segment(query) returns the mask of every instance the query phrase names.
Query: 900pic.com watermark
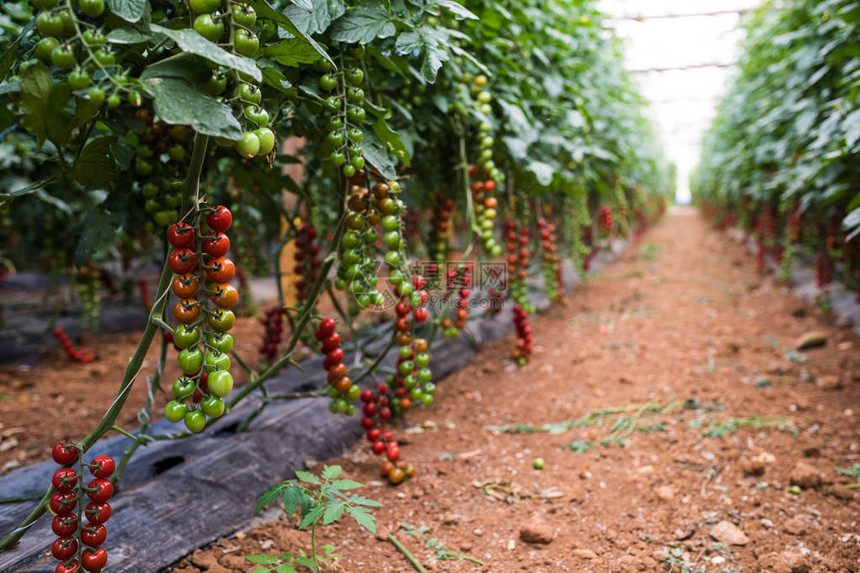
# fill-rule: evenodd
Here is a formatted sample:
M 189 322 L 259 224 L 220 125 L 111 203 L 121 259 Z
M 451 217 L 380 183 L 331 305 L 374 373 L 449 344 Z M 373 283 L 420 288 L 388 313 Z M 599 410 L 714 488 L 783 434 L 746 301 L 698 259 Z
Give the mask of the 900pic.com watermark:
M 407 267 L 404 280 L 411 283 L 413 278 L 419 276 L 424 279 L 423 289 L 428 295 L 425 305 L 432 308 L 453 308 L 458 299 L 468 300 L 468 309 L 491 310 L 501 310 L 508 287 L 508 266 L 505 262 L 415 261 Z M 352 281 L 367 285 L 367 293 L 347 288 L 361 308 L 372 310 L 385 310 L 394 306 L 399 300 L 395 285 L 389 279 L 385 265 L 381 260 L 376 266 L 375 273 L 369 277 L 355 276 Z M 369 298 L 365 294 L 371 294 L 377 304 L 361 304 Z M 372 293 L 379 292 L 381 297 Z

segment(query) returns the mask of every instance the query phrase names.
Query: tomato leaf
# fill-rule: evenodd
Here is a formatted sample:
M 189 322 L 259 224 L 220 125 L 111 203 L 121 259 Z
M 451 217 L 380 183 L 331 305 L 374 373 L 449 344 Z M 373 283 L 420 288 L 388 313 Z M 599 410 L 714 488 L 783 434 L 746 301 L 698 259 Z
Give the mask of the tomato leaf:
M 79 268 L 95 253 L 103 250 L 116 239 L 116 232 L 120 222 L 117 213 L 106 210 L 103 204 L 99 203 L 88 211 L 80 222 L 80 226 L 83 230 L 75 252 L 75 263 Z
M 340 490 L 344 490 L 355 489 L 363 487 L 363 484 L 360 483 L 353 480 L 345 479 L 339 479 L 341 480 L 336 480 L 331 483 L 331 487 Z
M 37 139 L 40 147 L 46 139 L 59 146 L 65 143 L 69 134 L 69 115 L 65 110 L 65 106 L 69 93 L 68 84 L 64 82 L 55 84 L 48 69 L 42 63 L 30 67 L 22 74 L 21 85 L 21 97 L 19 108 L 23 116 L 21 122 Z
M 324 466 L 323 473 L 322 471 L 321 477 L 326 480 L 332 480 L 338 478 L 342 473 L 342 467 L 337 465 L 332 466 Z
M 461 4 L 453 0 L 435 0 L 436 4 L 445 8 L 452 12 L 458 19 L 472 19 L 477 20 L 478 16 L 476 15 Z
M 83 185 L 95 182 L 111 181 L 119 175 L 120 171 L 111 151 L 111 145 L 115 143 L 118 138 L 114 136 L 104 136 L 92 140 L 87 143 L 67 176 Z
M 450 58 L 446 45 L 448 36 L 445 30 L 423 26 L 399 35 L 394 46 L 397 50 L 404 53 L 417 53 L 422 56 L 421 67 L 421 75 L 427 82 L 434 82 L 437 74 L 443 63 Z
M 323 520 L 323 525 L 327 525 L 337 520 L 344 512 L 347 506 L 341 501 L 337 500 L 328 504 L 325 509 Z
M 254 555 L 245 556 L 246 560 L 252 563 L 261 564 L 276 564 L 280 561 L 278 557 L 273 555 L 256 554 Z
M 396 28 L 389 15 L 382 7 L 378 6 L 359 6 L 351 10 L 334 22 L 330 34 L 334 40 L 350 43 L 358 43 L 367 44 L 378 38 L 385 38 L 393 36 L 396 32 Z
M 325 510 L 325 506 L 319 505 L 312 508 L 308 513 L 303 516 L 303 519 L 298 529 L 303 529 L 311 524 L 315 521 L 321 516 L 322 516 Z
M 150 35 L 139 31 L 127 28 L 116 28 L 107 34 L 106 38 L 109 43 L 118 44 L 135 44 L 147 42 L 151 39 Z
M 139 22 L 149 11 L 149 4 L 147 0 L 107 0 L 107 5 L 110 12 L 131 23 Z
M 284 563 L 277 566 L 275 570 L 276 573 L 296 573 L 297 571 L 293 565 L 289 563 Z
M 238 141 L 242 136 L 242 128 L 234 116 L 230 107 L 208 95 L 196 90 L 184 81 L 179 79 L 155 77 L 142 81 L 141 85 L 153 97 L 155 112 L 165 123 L 177 125 L 189 125 L 198 132 L 208 135 Z
M 283 40 L 277 44 L 263 47 L 261 51 L 262 55 L 274 57 L 276 61 L 284 65 L 292 67 L 297 67 L 301 64 L 312 63 L 322 58 L 316 49 L 301 38 L 294 37 L 289 39 Z
M 320 485 L 321 482 L 317 476 L 308 472 L 302 471 L 296 471 L 295 474 L 297 479 L 305 483 L 315 485 Z
M 291 516 L 296 512 L 304 497 L 304 493 L 301 487 L 295 485 L 283 491 L 283 499 L 285 512 L 287 516 Z
M 367 162 L 378 170 L 385 178 L 390 179 L 396 178 L 396 166 L 388 150 L 379 140 L 374 132 L 363 129 L 364 139 L 362 143 L 363 154 Z
M 369 513 L 361 507 L 351 507 L 347 509 L 347 511 L 359 525 L 366 529 L 374 535 L 376 535 L 376 531 L 375 518 Z
M 204 38 L 192 29 L 173 30 L 152 24 L 151 28 L 153 32 L 160 33 L 174 41 L 185 52 L 197 55 L 214 63 L 248 75 L 258 82 L 262 80 L 262 74 L 260 70 L 252 59 L 236 55 L 226 51 L 214 43 Z
M 406 167 L 410 167 L 410 154 L 400 138 L 399 134 L 390 128 L 383 118 L 379 118 L 373 125 L 373 130 L 381 143 L 387 147 L 389 151 L 397 157 Z
M 328 29 L 332 22 L 343 15 L 346 9 L 343 0 L 318 0 L 312 8 L 305 9 L 296 5 L 288 6 L 282 12 L 302 31 L 307 34 L 312 34 L 323 33 Z
M 383 504 L 377 501 L 354 494 L 348 500 L 351 504 L 355 504 L 372 507 L 383 507 Z
M 325 59 L 335 66 L 334 62 L 323 47 L 315 40 L 293 22 L 286 12 L 282 13 L 275 10 L 263 0 L 251 0 L 250 5 L 256 11 L 259 18 L 271 20 L 279 26 L 294 36 L 302 40 L 312 47 Z
M 35 18 L 24 26 L 16 39 L 11 43 L 7 47 L 0 56 L 0 83 L 4 80 L 15 60 L 16 54 L 23 41 L 35 27 Z

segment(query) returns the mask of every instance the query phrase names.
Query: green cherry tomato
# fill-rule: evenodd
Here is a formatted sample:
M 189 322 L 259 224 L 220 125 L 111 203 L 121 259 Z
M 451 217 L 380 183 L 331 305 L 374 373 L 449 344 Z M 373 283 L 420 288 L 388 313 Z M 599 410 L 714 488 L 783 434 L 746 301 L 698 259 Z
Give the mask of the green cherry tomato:
M 184 325 L 180 325 L 173 330 L 173 342 L 181 348 L 185 349 L 198 342 L 200 338 L 200 330 L 196 326 Z
M 533 468 L 536 470 L 541 470 L 545 467 L 545 463 L 543 459 L 541 458 L 536 458 L 533 462 Z
M 201 402 L 201 409 L 206 415 L 212 418 L 219 418 L 224 414 L 226 406 L 221 398 L 217 396 L 212 395 Z
M 205 414 L 200 410 L 193 410 L 195 411 L 190 411 L 185 414 L 184 421 L 187 428 L 194 433 L 199 433 L 205 428 L 206 420 Z
M 195 20 L 193 26 L 194 30 L 203 37 L 212 42 L 217 42 L 223 35 L 225 31 L 224 23 L 219 19 L 216 20 L 211 14 L 200 14 Z
M 228 354 L 217 352 L 210 352 L 206 354 L 204 362 L 204 367 L 208 373 L 219 370 L 229 370 L 231 365 L 231 360 Z
M 329 158 L 332 163 L 337 167 L 343 165 L 345 158 L 343 153 L 339 152 L 332 152 Z
M 206 316 L 206 323 L 214 330 L 221 332 L 225 332 L 231 329 L 235 322 L 235 315 L 231 310 L 218 308 Z
M 350 121 L 354 123 L 359 123 L 363 122 L 366 116 L 366 112 L 362 107 L 356 106 L 350 106 L 347 112 L 347 116 Z
M 383 242 L 389 250 L 395 250 L 399 248 L 400 242 L 400 235 L 398 231 L 392 231 L 386 232 L 383 236 Z
M 67 37 L 72 36 L 76 34 L 75 21 L 70 11 L 65 9 L 63 9 L 59 14 L 59 16 L 63 22 L 63 27 L 62 36 Z
M 355 157 L 351 162 L 352 166 L 357 170 L 363 169 L 365 165 L 365 161 L 363 157 Z
M 105 7 L 104 0 L 78 0 L 78 5 L 84 14 L 90 17 L 99 17 L 104 11 Z
M 243 29 L 239 29 L 234 32 L 233 42 L 234 40 L 234 49 L 239 54 L 248 57 L 253 57 L 257 52 L 259 48 L 259 40 L 254 33 Z
M 106 43 L 106 38 L 104 34 L 100 31 L 96 29 L 88 29 L 83 32 L 82 37 L 84 44 L 90 47 L 95 47 L 103 45 Z
M 385 262 L 389 267 L 396 268 L 399 266 L 400 259 L 399 255 L 397 251 L 390 251 L 385 254 L 384 259 Z
M 107 99 L 109 107 L 114 108 L 118 107 L 121 103 L 121 99 L 118 93 L 112 93 Z
M 351 68 L 345 72 L 345 78 L 348 84 L 352 86 L 359 86 L 362 82 L 364 78 L 364 74 L 362 70 L 357 68 Z
M 38 42 L 34 53 L 35 57 L 42 61 L 43 63 L 50 64 L 52 51 L 59 46 L 59 41 L 53 37 L 44 37 Z
M 328 111 L 335 112 L 340 109 L 340 99 L 336 96 L 332 95 L 324 100 L 324 106 Z
M 103 66 L 107 67 L 115 65 L 115 56 L 109 49 L 103 48 L 94 52 L 93 56 L 96 61 Z
M 86 71 L 80 70 L 75 70 L 70 72 L 67 79 L 68 83 L 72 90 L 81 90 L 89 87 L 91 80 L 89 75 Z
M 48 12 L 41 12 L 36 19 L 36 25 L 39 32 L 42 36 L 60 36 L 64 30 L 64 23 L 62 18 L 58 15 Z
M 227 75 L 221 72 L 214 72 L 210 78 L 201 86 L 201 90 L 211 95 L 219 95 L 224 92 L 227 86 Z
M 250 6 L 233 3 L 231 8 L 233 21 L 240 26 L 247 28 L 251 28 L 256 24 L 257 18 L 257 14 Z
M 347 136 L 350 141 L 356 143 L 361 143 L 364 137 L 363 133 L 360 129 L 356 128 L 350 128 L 348 131 Z
M 319 84 L 321 89 L 325 91 L 330 91 L 334 90 L 337 86 L 337 78 L 332 74 L 325 74 L 320 77 Z
M 192 11 L 203 14 L 210 14 L 221 8 L 221 0 L 189 0 L 189 4 Z
M 336 147 L 342 146 L 344 139 L 342 131 L 332 131 L 327 134 L 326 140 L 329 145 Z
M 244 107 L 244 113 L 245 117 L 259 126 L 264 127 L 268 124 L 269 118 L 268 112 L 265 109 L 255 105 L 249 105 Z
M 232 391 L 233 385 L 233 377 L 227 370 L 219 370 L 212 373 L 208 376 L 207 384 L 211 393 L 222 398 L 228 395 Z
M 260 141 L 254 132 L 244 132 L 242 139 L 236 142 L 235 146 L 240 155 L 246 158 L 251 158 L 257 155 L 260 149 Z
M 177 360 L 182 371 L 187 374 L 193 374 L 200 370 L 203 364 L 203 351 L 197 347 L 192 349 L 185 349 L 180 352 Z
M 195 382 L 192 378 L 186 377 L 180 377 L 173 383 L 172 392 L 176 400 L 182 401 L 192 396 L 196 388 Z
M 165 406 L 164 413 L 167 420 L 173 423 L 179 422 L 179 421 L 184 419 L 187 412 L 187 409 L 185 405 L 177 401 L 170 401 Z
M 92 86 L 88 91 L 88 96 L 90 100 L 94 105 L 101 106 L 105 99 L 106 95 L 104 89 L 98 86 Z
M 360 104 L 364 101 L 365 97 L 364 91 L 360 88 L 352 87 L 347 90 L 347 100 L 351 103 Z
M 57 68 L 65 70 L 70 69 L 75 66 L 75 55 L 71 45 L 59 45 L 51 52 L 51 61 Z
M 212 347 L 223 353 L 229 353 L 232 349 L 234 345 L 234 340 L 232 335 L 223 333 L 212 333 L 207 336 L 207 344 Z
M 326 131 L 337 131 L 343 128 L 343 122 L 341 118 L 337 116 L 332 116 L 327 120 L 326 127 Z
M 274 148 L 276 142 L 274 132 L 267 127 L 262 127 L 254 131 L 254 133 L 257 137 L 260 143 L 260 148 L 258 153 L 262 155 L 268 155 Z
M 236 92 L 240 100 L 248 104 L 259 105 L 261 101 L 262 94 L 259 88 L 252 84 L 242 83 Z

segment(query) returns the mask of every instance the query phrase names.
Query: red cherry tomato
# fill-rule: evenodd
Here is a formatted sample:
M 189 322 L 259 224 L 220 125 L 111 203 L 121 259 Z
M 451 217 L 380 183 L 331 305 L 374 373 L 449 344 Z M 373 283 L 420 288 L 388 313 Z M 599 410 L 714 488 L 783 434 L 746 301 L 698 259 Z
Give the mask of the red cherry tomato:
M 377 441 L 372 444 L 372 450 L 375 455 L 382 455 L 385 451 L 385 443 L 381 441 Z
M 68 515 L 73 511 L 77 503 L 77 495 L 73 492 L 62 493 L 58 492 L 51 497 L 49 504 L 52 511 L 57 515 Z
M 65 561 L 75 556 L 78 548 L 78 543 L 76 539 L 68 537 L 61 537 L 54 541 L 51 548 L 51 552 L 55 559 L 62 561 Z
M 74 446 L 73 442 L 67 440 L 63 440 L 55 445 L 52 452 L 52 458 L 57 464 L 65 466 L 71 464 L 77 460 L 78 451 Z
M 226 283 L 233 279 L 235 272 L 235 265 L 231 259 L 224 257 L 218 257 L 209 262 L 206 272 L 206 276 L 208 280 L 218 283 Z
M 115 461 L 109 456 L 102 455 L 95 458 L 90 462 L 90 471 L 93 476 L 97 478 L 107 478 L 111 476 L 115 470 L 116 466 Z
M 227 235 L 221 232 L 215 232 L 212 239 L 204 239 L 202 242 L 202 249 L 204 253 L 211 257 L 216 258 L 225 256 L 230 249 L 231 243 Z
M 66 515 L 58 515 L 53 518 L 52 523 L 52 530 L 58 537 L 70 537 L 77 532 L 78 522 L 78 518 L 76 514 L 68 514 Z
M 327 353 L 331 351 L 340 347 L 341 340 L 339 334 L 333 333 L 332 335 L 322 340 L 322 352 Z
M 216 305 L 221 308 L 231 308 L 238 302 L 239 294 L 237 289 L 228 283 L 222 283 L 220 284 L 210 285 L 209 289 L 214 291 L 210 296 Z
M 170 245 L 178 249 L 191 248 L 196 245 L 196 235 L 194 229 L 188 224 L 182 222 L 178 222 L 170 226 L 167 230 L 167 240 Z
M 334 319 L 326 318 L 321 321 L 316 333 L 316 338 L 321 341 L 327 338 L 335 333 L 336 323 Z
M 223 206 L 217 205 L 212 212 L 206 215 L 206 223 L 213 231 L 224 232 L 228 230 L 232 223 L 233 217 L 229 209 Z
M 86 549 L 81 552 L 81 563 L 83 568 L 90 573 L 96 573 L 101 571 L 105 566 L 107 562 L 107 553 L 104 548 L 100 548 L 96 549 Z
M 71 491 L 77 483 L 77 472 L 70 468 L 62 468 L 55 472 L 52 478 L 52 485 L 57 491 L 63 493 Z
M 110 505 L 107 503 L 101 503 L 91 502 L 86 506 L 84 514 L 89 522 L 98 524 L 105 523 L 111 516 L 112 511 Z
M 75 559 L 67 562 L 62 562 L 57 565 L 53 573 L 79 573 L 79 562 Z
M 98 478 L 93 480 L 88 484 L 87 491 L 88 497 L 93 501 L 98 503 L 105 502 L 113 496 L 114 490 L 112 482 L 105 479 Z
M 192 272 L 197 268 L 198 262 L 196 254 L 192 251 L 188 249 L 175 249 L 168 257 L 167 264 L 171 271 L 180 275 Z
M 100 524 L 93 524 L 82 528 L 80 537 L 83 544 L 92 547 L 98 547 L 102 545 L 106 539 L 107 531 L 104 525 Z

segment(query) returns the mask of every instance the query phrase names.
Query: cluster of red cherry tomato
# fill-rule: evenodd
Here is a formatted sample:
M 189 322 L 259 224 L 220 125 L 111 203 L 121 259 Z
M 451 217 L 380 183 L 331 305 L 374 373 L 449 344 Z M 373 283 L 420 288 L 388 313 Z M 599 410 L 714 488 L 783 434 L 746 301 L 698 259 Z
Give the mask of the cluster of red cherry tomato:
M 612 209 L 608 206 L 603 206 L 600 210 L 598 220 L 598 225 L 604 237 L 605 236 L 609 236 L 612 232 L 614 228 L 614 222 Z
M 201 217 L 202 211 L 196 212 L 192 225 L 182 222 L 171 225 L 167 232 L 167 239 L 173 250 L 168 257 L 168 266 L 176 275 L 170 287 L 178 299 L 173 308 L 174 318 L 180 323 L 173 331 L 173 343 L 180 348 L 178 363 L 184 375 L 176 380 L 172 388 L 174 398 L 165 407 L 165 417 L 172 422 L 184 421 L 187 428 L 194 433 L 204 430 L 207 418 L 221 417 L 226 407 L 222 399 L 233 389 L 233 378 L 229 371 L 231 363 L 229 354 L 234 344 L 233 336 L 227 333 L 235 323 L 235 315 L 231 309 L 238 301 L 238 290 L 229 283 L 235 276 L 236 268 L 232 260 L 226 257 L 230 249 L 230 239 L 225 233 L 232 225 L 232 214 L 225 206 L 204 209 L 206 228 L 202 226 Z M 206 297 L 214 306 L 206 308 Z M 205 288 L 200 285 L 205 281 Z
M 551 300 L 561 300 L 563 293 L 563 279 L 561 262 L 557 252 L 557 245 L 556 224 L 548 223 L 542 217 L 537 223 L 540 230 L 541 243 L 543 255 L 542 264 L 544 270 L 545 284 L 546 291 Z
M 451 226 L 451 218 L 454 207 L 454 201 L 440 193 L 436 195 L 430 223 L 430 230 L 429 251 L 431 260 L 439 262 L 444 261 L 447 259 Z
M 381 465 L 381 475 L 393 485 L 401 483 L 404 479 L 413 477 L 417 471 L 413 466 L 402 461 L 399 445 L 393 438 L 393 433 L 386 428 L 386 421 L 391 418 L 392 414 L 387 396 L 390 389 L 386 383 L 378 383 L 375 394 L 371 389 L 362 390 L 360 394 L 361 400 L 364 404 L 363 409 L 362 428 L 366 430 L 366 437 L 371 444 L 371 448 L 374 454 L 380 456 L 385 455 L 387 460 Z
M 507 260 L 511 294 L 512 298 L 529 313 L 534 313 L 534 308 L 528 297 L 528 287 L 526 280 L 528 276 L 529 258 L 530 252 L 528 247 L 530 236 L 529 230 L 524 226 L 517 234 L 516 223 L 509 219 L 506 223 L 506 231 L 505 235 L 507 242 L 506 246 L 508 254 Z
M 443 337 L 456 337 L 466 326 L 466 321 L 468 317 L 469 302 L 471 294 L 469 287 L 471 284 L 471 277 L 472 265 L 463 265 L 460 271 L 456 269 L 449 269 L 447 273 L 448 291 L 456 287 L 457 297 L 455 301 L 455 311 L 454 320 L 447 319 L 443 319 L 442 324 L 443 329 L 442 333 Z
M 276 305 L 266 310 L 264 316 L 260 321 L 265 330 L 263 340 L 258 348 L 258 352 L 267 359 L 270 363 L 274 361 L 278 347 L 282 339 L 283 325 L 285 310 L 282 306 Z
M 57 326 L 53 330 L 54 336 L 58 339 L 68 356 L 77 362 L 84 363 L 88 363 L 93 361 L 94 357 L 92 353 L 89 349 L 82 347 L 78 349 L 75 349 L 65 331 L 62 327 Z
M 52 556 L 60 562 L 55 569 L 55 573 L 77 573 L 82 569 L 91 573 L 100 572 L 107 563 L 107 553 L 102 545 L 108 535 L 104 523 L 111 517 L 111 508 L 108 501 L 114 494 L 113 484 L 109 479 L 116 467 L 115 461 L 109 456 L 97 456 L 88 464 L 81 464 L 80 468 L 87 467 L 94 478 L 85 487 L 82 478 L 72 466 L 79 461 L 79 451 L 71 441 L 62 441 L 53 446 L 52 459 L 62 467 L 55 472 L 52 478 L 52 486 L 56 491 L 50 499 L 49 506 L 53 514 L 52 530 L 58 537 L 51 546 Z M 83 508 L 84 495 L 91 501 Z M 86 517 L 87 525 L 82 524 L 82 517 Z
M 314 242 L 317 237 L 317 231 L 313 223 L 307 222 L 299 227 L 295 243 L 296 250 L 294 254 L 295 265 L 293 272 L 302 278 L 295 283 L 297 301 L 302 302 L 306 301 L 312 287 L 318 278 L 321 262 L 319 258 L 319 246 Z
M 516 347 L 512 353 L 512 358 L 518 365 L 522 366 L 528 363 L 529 358 L 533 351 L 533 342 L 531 328 L 528 324 L 528 313 L 518 304 L 513 307 L 514 322 L 517 336 Z
M 347 368 L 343 361 L 345 357 L 344 353 L 340 346 L 341 342 L 340 336 L 336 331 L 336 321 L 331 318 L 325 318 L 320 323 L 315 334 L 316 338 L 321 343 L 321 351 L 326 356 L 323 366 L 328 373 L 327 380 L 329 385 L 328 394 L 332 400 L 329 406 L 331 412 L 337 414 L 354 415 L 355 407 L 351 402 L 359 398 L 361 390 L 358 385 L 353 383 L 347 373 Z

